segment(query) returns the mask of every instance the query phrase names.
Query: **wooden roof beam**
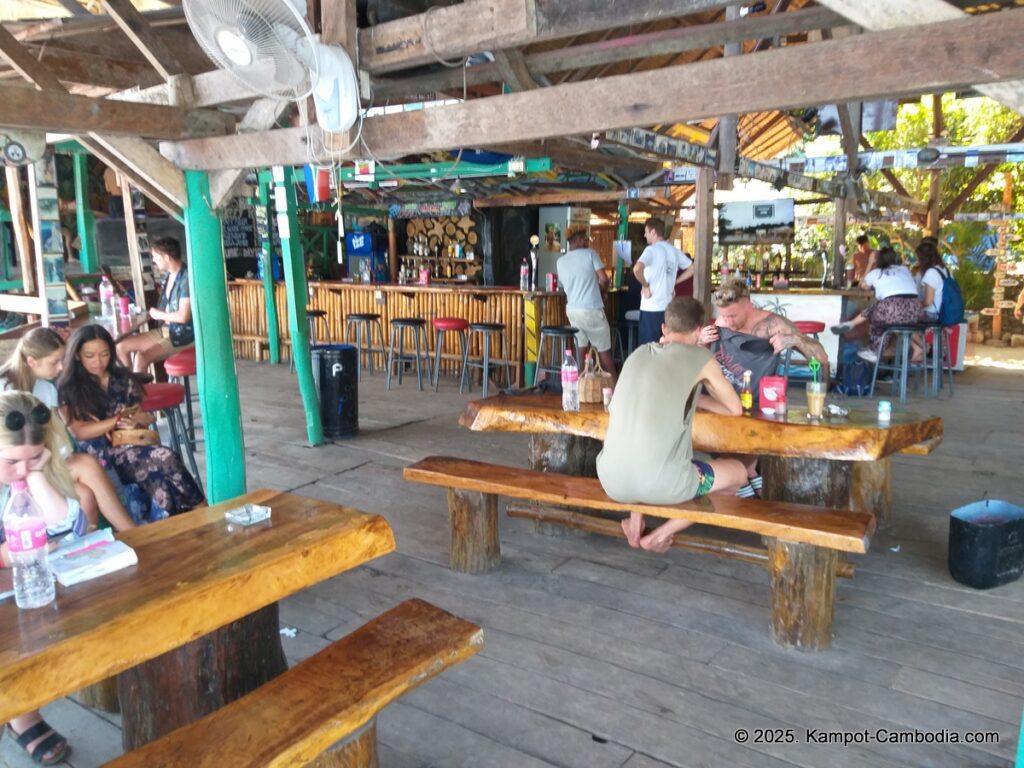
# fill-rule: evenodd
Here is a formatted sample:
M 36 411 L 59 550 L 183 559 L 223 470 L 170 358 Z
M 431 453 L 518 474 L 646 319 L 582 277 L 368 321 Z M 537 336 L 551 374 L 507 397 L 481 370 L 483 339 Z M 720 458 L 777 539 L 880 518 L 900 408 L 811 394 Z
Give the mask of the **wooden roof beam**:
M 820 4 L 842 15 L 860 26 L 870 30 L 882 30 L 909 27 L 918 27 L 967 17 L 966 13 L 945 0 L 874 0 L 868 3 L 861 0 L 819 0 Z M 1024 79 L 995 83 L 983 81 L 974 86 L 979 92 L 996 100 L 1020 114 L 1024 114 Z M 1002 17 L 1005 11 L 992 15 Z
M 535 53 L 524 54 L 524 64 L 534 76 L 586 67 L 591 67 L 659 55 L 674 54 L 752 39 L 760 39 L 842 23 L 842 17 L 826 9 L 811 8 L 798 11 L 761 16 L 749 16 L 735 21 L 686 26 Z M 442 71 L 419 76 L 403 78 L 376 78 L 373 83 L 374 93 L 381 98 L 462 88 L 462 71 L 447 68 Z M 467 86 L 497 81 L 501 76 L 497 65 L 488 63 L 469 67 L 466 71 Z
M 479 51 L 522 47 L 535 42 L 698 13 L 735 4 L 741 0 L 635 0 L 617 5 L 614 13 L 609 13 L 607 0 L 468 0 L 449 7 L 436 7 L 427 12 L 359 30 L 360 67 L 375 75 L 437 62 L 438 58 L 457 59 Z
M 119 27 L 163 78 L 169 81 L 174 77 L 186 74 L 182 65 L 160 37 L 154 33 L 144 15 L 135 8 L 129 0 L 101 0 L 102 6 Z
M 458 104 L 370 118 L 364 121 L 363 139 L 377 157 L 390 158 L 463 146 L 481 147 L 620 128 L 699 119 L 725 114 L 795 108 L 810 105 L 958 89 L 961 85 L 1024 78 L 1024 57 L 1019 57 L 1017 44 L 1024 33 L 1024 8 L 934 24 L 924 36 L 916 28 L 870 33 L 837 40 L 769 50 L 756 56 L 738 56 L 476 100 Z M 165 144 L 161 151 L 179 167 L 204 169 L 297 164 L 309 161 L 305 127 L 265 133 Z M 813 79 L 801 76 L 807 72 L 817 73 Z

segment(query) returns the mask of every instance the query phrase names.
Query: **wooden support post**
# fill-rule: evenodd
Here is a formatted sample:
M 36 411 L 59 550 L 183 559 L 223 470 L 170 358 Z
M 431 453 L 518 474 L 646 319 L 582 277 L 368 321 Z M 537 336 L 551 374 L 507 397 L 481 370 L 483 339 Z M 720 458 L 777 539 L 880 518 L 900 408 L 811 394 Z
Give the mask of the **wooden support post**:
M 88 194 L 88 162 L 89 156 L 83 152 L 75 152 L 72 157 L 74 170 L 77 230 L 80 243 L 79 258 L 82 271 L 88 273 L 96 272 L 99 268 L 99 261 L 95 235 L 95 221 Z
M 717 188 L 723 190 L 732 190 L 737 158 L 737 138 L 738 118 L 736 114 L 728 114 L 720 117 L 718 123 L 718 163 Z M 742 42 L 729 42 L 724 46 L 723 53 L 724 57 L 733 57 L 742 54 Z M 726 23 L 734 22 L 740 18 L 740 6 L 731 4 L 726 10 Z
M 14 234 L 15 248 L 21 270 L 23 289 L 24 293 L 31 295 L 35 293 L 34 258 L 29 239 L 24 199 L 21 193 L 21 173 L 18 167 L 5 167 L 6 184 Z
M 448 498 L 450 533 L 450 566 L 453 571 L 475 574 L 487 572 L 498 566 L 501 558 L 498 525 L 496 495 L 449 488 L 447 492 Z
M 838 559 L 836 550 L 769 538 L 767 542 L 769 553 L 769 570 L 771 590 L 772 628 L 773 640 L 783 647 L 818 651 L 825 650 L 831 645 L 835 587 L 835 576 Z
M 311 361 L 306 310 L 308 292 L 305 267 L 300 238 L 296 196 L 291 168 L 287 166 L 274 166 L 273 171 L 275 186 L 275 206 L 283 256 L 292 357 L 305 412 L 308 440 L 313 447 L 324 443 L 319 403 L 316 393 Z
M 832 266 L 833 274 L 832 285 L 837 288 L 843 286 L 845 282 L 845 257 L 843 253 L 845 249 L 847 231 L 846 227 L 847 217 L 847 207 L 845 198 L 835 198 L 834 230 L 832 252 Z
M 280 363 L 280 338 L 273 272 L 273 228 L 274 224 L 271 209 L 271 191 L 272 185 L 271 172 L 262 169 L 258 176 L 258 203 L 255 211 L 256 224 L 261 245 L 261 259 L 263 267 L 263 283 L 267 325 L 269 362 L 275 365 Z
M 189 259 L 188 274 L 196 345 L 197 379 L 204 430 L 208 501 L 213 504 L 244 494 L 246 490 L 245 463 L 240 406 L 233 352 L 220 220 L 209 206 L 209 178 L 206 172 L 186 172 L 187 205 L 184 212 Z
M 75 695 L 79 703 L 92 709 L 109 713 L 120 713 L 117 684 L 117 676 L 105 679 L 81 690 Z
M 388 259 L 390 280 L 393 285 L 398 282 L 397 276 L 399 256 L 397 242 L 397 231 L 395 219 L 389 216 L 387 220 L 388 228 Z
M 930 178 L 926 228 L 928 234 L 937 238 L 940 236 L 942 203 L 941 195 L 942 189 L 942 169 L 934 169 L 929 172 Z M 937 140 L 941 137 L 944 127 L 944 122 L 942 106 L 942 93 L 936 93 L 931 95 L 933 116 L 932 127 L 932 140 Z
M 620 202 L 618 206 L 618 223 L 616 239 L 620 241 L 628 239 L 628 216 L 629 210 L 627 202 Z M 623 285 L 623 274 L 625 265 L 623 260 L 619 257 L 615 257 L 614 270 L 614 287 L 618 288 Z M 613 318 L 617 320 L 621 318 Z
M 851 494 L 849 508 L 856 511 L 867 511 L 875 515 L 878 529 L 887 528 L 892 522 L 891 471 L 891 460 L 889 456 L 873 461 L 858 461 L 852 463 Z
M 710 312 L 712 284 L 711 278 L 714 228 L 714 170 L 702 167 L 698 168 L 695 195 L 696 212 L 695 229 L 695 269 L 693 281 L 695 299 L 703 304 L 706 311 Z
M 130 267 L 136 306 L 144 312 L 146 308 L 145 289 L 143 274 L 142 255 L 139 243 L 137 225 L 132 196 L 132 187 L 127 177 L 119 173 L 118 177 L 122 195 Z
M 378 768 L 379 762 L 377 743 L 376 716 L 366 724 L 320 755 L 308 764 L 306 768 Z

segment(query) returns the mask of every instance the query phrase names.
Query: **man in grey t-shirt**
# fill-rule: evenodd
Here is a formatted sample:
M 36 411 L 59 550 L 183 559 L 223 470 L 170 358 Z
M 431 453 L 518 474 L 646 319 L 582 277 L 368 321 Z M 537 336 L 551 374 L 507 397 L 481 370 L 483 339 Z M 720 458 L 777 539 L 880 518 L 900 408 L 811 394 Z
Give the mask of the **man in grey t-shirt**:
M 570 324 L 579 330 L 576 338 L 581 362 L 584 349 L 592 345 L 597 352 L 602 368 L 614 376 L 615 372 L 611 351 L 611 340 L 610 329 L 604 310 L 603 292 L 607 287 L 609 281 L 600 258 L 594 250 L 587 247 L 589 240 L 586 227 L 582 225 L 574 225 L 566 232 L 569 249 L 556 263 L 558 280 L 567 297 L 566 313 Z

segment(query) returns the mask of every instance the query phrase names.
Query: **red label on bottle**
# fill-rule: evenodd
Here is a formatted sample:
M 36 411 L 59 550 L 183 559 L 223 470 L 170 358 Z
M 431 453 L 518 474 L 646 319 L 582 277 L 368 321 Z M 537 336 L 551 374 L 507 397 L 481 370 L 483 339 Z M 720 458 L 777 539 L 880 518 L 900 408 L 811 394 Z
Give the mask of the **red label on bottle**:
M 5 535 L 9 550 L 13 553 L 20 553 L 33 551 L 44 547 L 48 544 L 45 523 L 42 518 L 31 517 L 14 520 L 8 520 L 4 527 Z

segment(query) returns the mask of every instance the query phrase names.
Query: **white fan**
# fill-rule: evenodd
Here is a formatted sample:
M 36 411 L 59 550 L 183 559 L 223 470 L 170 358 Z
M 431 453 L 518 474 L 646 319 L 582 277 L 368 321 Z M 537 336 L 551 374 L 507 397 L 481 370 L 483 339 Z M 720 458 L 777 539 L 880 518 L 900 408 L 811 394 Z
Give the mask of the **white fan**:
M 184 0 L 183 9 L 190 28 L 207 55 L 222 68 L 230 72 L 249 89 L 272 98 L 298 100 L 313 93 L 318 122 L 323 129 L 332 132 L 344 131 L 353 125 L 358 115 L 358 84 L 352 62 L 343 48 L 321 44 L 306 24 L 306 0 Z

